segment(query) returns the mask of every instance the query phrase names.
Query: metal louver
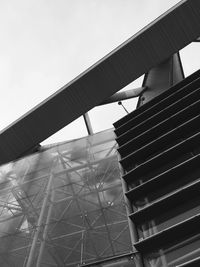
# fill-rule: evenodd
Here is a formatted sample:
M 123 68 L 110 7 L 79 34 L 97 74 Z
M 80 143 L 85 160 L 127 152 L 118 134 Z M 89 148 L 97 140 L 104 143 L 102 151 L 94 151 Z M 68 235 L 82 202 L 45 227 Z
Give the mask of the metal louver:
M 132 236 L 134 236 L 134 246 L 140 253 L 145 266 L 191 266 L 191 261 L 198 265 L 200 253 L 199 247 L 200 239 L 199 229 L 200 221 L 200 146 L 200 71 L 196 72 L 168 90 L 115 123 L 116 140 L 119 146 L 118 151 L 120 155 L 120 162 L 123 168 L 122 182 L 124 183 L 125 198 L 129 204 L 128 215 L 132 225 Z

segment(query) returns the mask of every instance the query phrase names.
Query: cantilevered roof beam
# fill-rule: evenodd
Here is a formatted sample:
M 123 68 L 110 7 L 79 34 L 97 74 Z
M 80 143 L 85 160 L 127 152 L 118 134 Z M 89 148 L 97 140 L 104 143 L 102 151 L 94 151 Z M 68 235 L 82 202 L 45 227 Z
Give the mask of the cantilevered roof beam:
M 112 103 L 120 101 L 129 99 L 137 97 L 141 95 L 143 91 L 144 92 L 147 88 L 148 87 L 138 87 L 140 88 L 130 89 L 125 91 L 119 92 L 111 96 L 107 99 L 105 100 L 101 103 L 98 105 L 103 105 Z
M 106 99 L 143 74 L 169 57 L 200 36 L 200 0 L 184 0 L 175 6 L 118 47 L 113 51 L 80 75 L 23 116 L 5 129 L 0 134 L 0 164 L 16 159 L 59 130 Z

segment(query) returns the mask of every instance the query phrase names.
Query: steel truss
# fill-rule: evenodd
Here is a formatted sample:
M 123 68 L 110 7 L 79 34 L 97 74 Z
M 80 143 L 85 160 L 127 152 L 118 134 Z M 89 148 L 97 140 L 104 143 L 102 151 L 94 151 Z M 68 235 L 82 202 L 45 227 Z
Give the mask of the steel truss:
M 108 257 L 112 257 L 124 253 L 132 252 L 126 213 L 121 184 L 119 167 L 116 152 L 116 146 L 113 131 L 108 131 L 91 136 L 50 147 L 41 153 L 29 156 L 14 163 L 1 166 L 0 203 L 0 236 L 1 240 L 0 244 L 0 266 L 22 266 L 26 267 L 37 266 L 76 266 L 101 261 Z

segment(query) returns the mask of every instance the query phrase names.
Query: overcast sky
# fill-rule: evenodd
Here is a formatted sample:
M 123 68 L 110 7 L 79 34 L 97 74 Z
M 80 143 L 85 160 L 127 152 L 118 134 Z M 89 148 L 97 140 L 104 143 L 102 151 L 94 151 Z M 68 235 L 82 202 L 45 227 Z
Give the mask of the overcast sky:
M 180 1 L 176 0 L 81 0 L 0 0 L 0 33 L 1 37 L 0 48 L 0 88 L 1 92 L 0 105 L 0 130 L 18 118 L 68 82 L 120 44 L 158 16 Z M 93 109 L 90 113 L 92 124 L 95 132 L 111 127 L 114 121 L 125 115 L 124 109 L 116 103 L 103 107 Z M 44 142 L 45 144 L 79 137 L 87 134 L 82 117 L 64 129 Z M 199 67 L 200 44 L 194 43 L 181 52 L 186 75 L 190 74 Z M 132 100 L 124 103 L 129 111 L 134 108 L 136 101 Z M 130 88 L 141 86 L 142 79 L 138 79 Z

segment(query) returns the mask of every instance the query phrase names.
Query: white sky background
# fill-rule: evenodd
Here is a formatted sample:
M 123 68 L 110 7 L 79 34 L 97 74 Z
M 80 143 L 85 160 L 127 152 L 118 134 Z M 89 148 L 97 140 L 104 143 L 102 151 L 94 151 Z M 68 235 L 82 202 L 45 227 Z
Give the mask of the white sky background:
M 0 97 L 0 130 L 18 118 L 97 61 L 134 34 L 143 27 L 178 2 L 178 0 L 0 0 Z M 111 127 L 113 122 L 126 114 L 122 107 L 115 104 L 93 109 L 90 113 L 92 124 L 95 132 Z M 64 129 L 45 141 L 44 144 L 76 138 L 87 134 L 82 117 Z M 188 75 L 199 68 L 200 43 L 193 43 L 182 51 L 181 54 L 186 75 Z M 124 102 L 125 107 L 130 111 L 134 108 L 136 100 Z M 128 89 L 141 86 L 142 80 L 141 78 L 132 85 L 128 85 Z

